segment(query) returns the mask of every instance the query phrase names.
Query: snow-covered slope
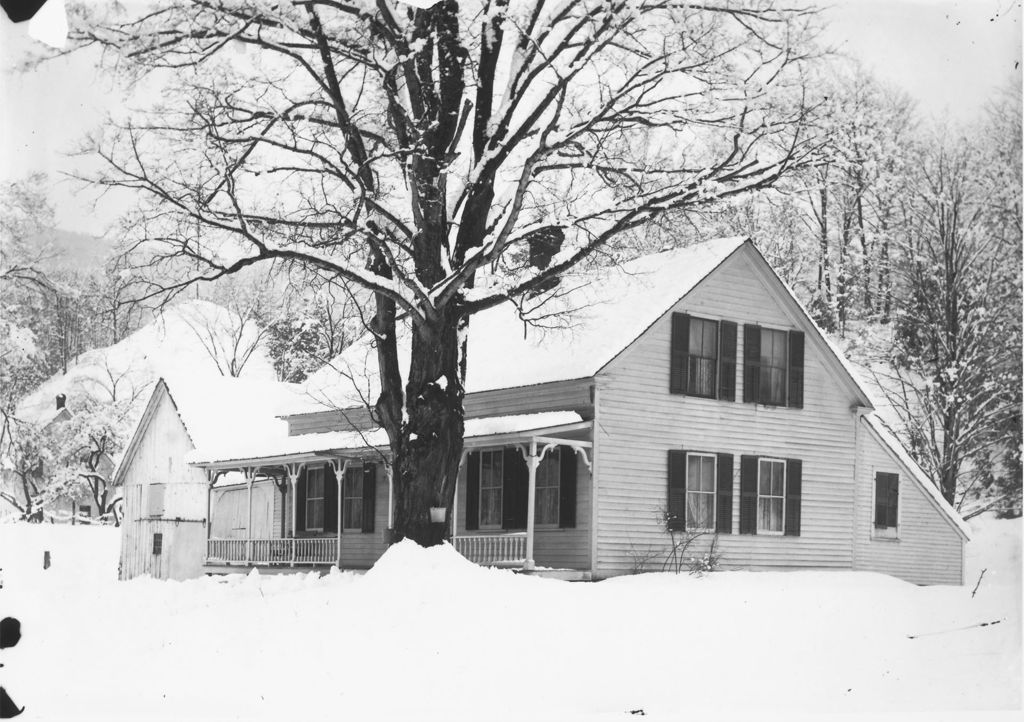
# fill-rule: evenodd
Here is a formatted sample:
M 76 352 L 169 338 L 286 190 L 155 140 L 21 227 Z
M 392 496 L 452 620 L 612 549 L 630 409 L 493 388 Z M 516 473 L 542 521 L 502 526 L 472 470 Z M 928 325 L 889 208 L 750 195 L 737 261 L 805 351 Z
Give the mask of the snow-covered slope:
M 162 376 L 189 374 L 218 374 L 217 367 L 194 328 L 211 328 L 222 336 L 231 323 L 227 309 L 205 301 L 192 301 L 175 306 L 115 345 L 85 352 L 69 366 L 67 375 L 57 374 L 43 383 L 18 406 L 18 417 L 29 422 L 45 424 L 56 415 L 56 396 L 63 393 L 67 398 L 67 405 L 73 411 L 77 400 L 87 395 L 104 401 L 133 399 L 133 422 L 144 408 L 153 385 Z M 263 347 L 258 347 L 242 370 L 241 377 L 259 380 L 272 380 L 276 377 L 271 361 Z
M 645 719 L 847 719 L 882 714 L 886 720 L 927 719 L 990 719 L 965 710 L 1018 710 L 1021 702 L 1021 520 L 998 520 L 986 515 L 973 520 L 965 587 L 923 587 L 867 572 L 719 572 L 700 578 L 661 572 L 594 583 L 567 583 L 474 566 L 447 546 L 424 550 L 407 541 L 392 547 L 367 574 L 206 577 L 186 582 L 116 581 L 118 529 L 0 523 L 3 611 L 22 620 L 21 643 L 3 653 L 5 689 L 31 720 L 282 720 L 286 719 L 417 720 L 627 720 L 644 709 Z M 43 550 L 52 551 L 52 568 L 42 570 Z

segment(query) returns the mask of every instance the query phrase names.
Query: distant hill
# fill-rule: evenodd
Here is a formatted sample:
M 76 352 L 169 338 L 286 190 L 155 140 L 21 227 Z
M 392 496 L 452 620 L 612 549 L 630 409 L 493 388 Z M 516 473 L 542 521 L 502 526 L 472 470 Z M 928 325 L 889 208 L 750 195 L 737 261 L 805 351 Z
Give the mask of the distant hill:
M 114 254 L 116 243 L 114 239 L 99 237 L 68 230 L 54 228 L 38 234 L 29 240 L 36 246 L 49 246 L 52 252 L 48 253 L 42 264 L 43 270 L 49 272 L 73 270 L 86 273 L 102 270 L 106 262 Z

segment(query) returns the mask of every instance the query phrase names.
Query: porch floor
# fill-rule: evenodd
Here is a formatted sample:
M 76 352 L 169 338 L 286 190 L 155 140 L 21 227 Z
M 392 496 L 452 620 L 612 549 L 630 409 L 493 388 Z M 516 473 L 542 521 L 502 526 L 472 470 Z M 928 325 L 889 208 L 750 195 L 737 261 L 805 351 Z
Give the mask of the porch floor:
M 322 575 L 327 574 L 334 563 L 297 563 L 293 566 L 284 564 L 232 563 L 209 562 L 203 565 L 203 571 L 208 576 L 235 574 L 247 574 L 253 569 L 258 569 L 261 575 L 269 575 L 316 572 Z M 511 569 L 514 573 L 566 581 L 592 581 L 592 575 L 590 571 L 567 569 L 541 568 L 529 571 L 519 567 L 503 567 Z M 341 570 L 348 572 L 365 573 L 367 568 L 346 567 Z

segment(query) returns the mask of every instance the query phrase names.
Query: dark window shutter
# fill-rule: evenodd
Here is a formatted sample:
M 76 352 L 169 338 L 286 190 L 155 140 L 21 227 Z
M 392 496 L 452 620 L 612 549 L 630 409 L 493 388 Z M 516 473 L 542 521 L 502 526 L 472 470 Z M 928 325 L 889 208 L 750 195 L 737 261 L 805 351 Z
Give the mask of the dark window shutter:
M 466 507 L 465 530 L 477 530 L 479 526 L 480 467 L 480 452 L 472 452 L 467 455 L 466 468 Z
M 685 530 L 686 518 L 686 452 L 681 450 L 668 450 L 668 530 L 679 531 Z
M 376 475 L 377 465 L 370 463 L 365 463 L 363 469 L 362 508 L 362 532 L 373 532 L 375 519 L 376 479 Z
M 788 393 L 788 407 L 802 408 L 804 400 L 804 333 L 799 331 L 789 331 L 789 346 Z
M 889 492 L 887 500 L 887 525 L 894 528 L 898 526 L 898 507 L 899 485 L 899 478 L 898 474 L 890 474 L 889 488 Z
M 564 528 L 575 528 L 576 524 L 577 490 L 577 455 L 574 447 L 562 446 L 560 450 L 559 491 L 559 527 Z
M 336 532 L 339 530 L 338 515 L 338 500 L 339 496 L 338 483 L 333 468 L 327 464 L 324 469 L 324 532 Z
M 742 455 L 741 460 L 740 506 L 739 529 L 739 534 L 756 534 L 757 524 L 757 490 L 758 458 L 754 456 Z
M 687 385 L 687 374 L 689 343 L 689 333 L 690 319 L 689 315 L 680 313 L 672 313 L 670 368 L 670 393 L 685 394 Z
M 525 459 L 517 448 L 506 448 L 504 452 L 503 465 L 502 525 L 504 529 L 525 529 L 527 522 L 528 496 L 528 470 Z
M 875 527 L 897 526 L 898 514 L 898 490 L 899 478 L 898 474 L 877 472 L 875 482 Z
M 798 459 L 787 459 L 786 464 L 785 516 L 784 523 L 784 535 L 800 536 L 802 496 L 802 461 Z
M 738 328 L 736 323 L 728 321 L 721 321 L 719 333 L 720 344 L 719 355 L 719 379 L 718 398 L 722 400 L 735 401 L 736 370 L 737 336 Z
M 717 457 L 717 479 L 716 504 L 717 510 L 716 529 L 718 533 L 730 534 L 732 530 L 733 488 L 733 454 L 719 453 Z
M 761 328 L 755 325 L 745 324 L 744 329 L 744 382 L 743 401 L 749 403 L 756 403 L 760 401 L 760 384 Z

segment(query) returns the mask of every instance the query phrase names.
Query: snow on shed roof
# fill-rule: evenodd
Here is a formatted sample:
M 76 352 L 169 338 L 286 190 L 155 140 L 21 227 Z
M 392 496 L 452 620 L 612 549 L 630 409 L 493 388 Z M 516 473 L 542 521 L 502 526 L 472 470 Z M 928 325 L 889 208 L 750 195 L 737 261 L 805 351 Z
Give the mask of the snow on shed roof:
M 711 240 L 688 247 L 647 255 L 617 266 L 565 274 L 556 296 L 538 308 L 523 310 L 508 302 L 475 315 L 469 323 L 468 348 L 467 393 L 593 376 L 745 242 L 743 236 Z M 375 346 L 369 333 L 306 381 L 309 395 L 324 405 L 345 408 L 359 405 L 378 396 Z M 403 375 L 407 376 L 410 343 L 407 329 L 399 335 L 399 351 L 404 364 Z M 291 408 L 290 413 L 315 412 L 316 402 Z
M 303 454 L 366 450 L 372 448 L 387 446 L 388 440 L 385 432 L 381 428 L 366 432 L 348 431 L 343 432 L 337 431 L 257 439 L 225 440 L 199 447 L 185 457 L 188 463 L 201 464 L 262 458 L 272 458 Z M 467 420 L 465 424 L 465 438 L 534 431 L 576 423 L 582 420 L 579 414 L 569 411 L 556 411 L 528 414 L 488 417 Z
M 911 473 L 925 493 L 929 495 L 936 505 L 950 520 L 966 539 L 970 539 L 970 528 L 944 497 L 939 489 L 911 456 L 904 446 L 881 418 L 874 411 L 864 415 L 864 420 L 884 444 L 893 454 Z

